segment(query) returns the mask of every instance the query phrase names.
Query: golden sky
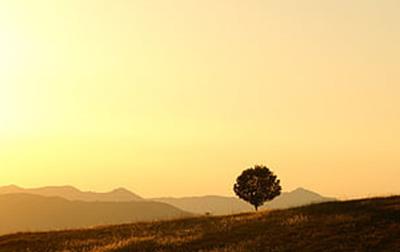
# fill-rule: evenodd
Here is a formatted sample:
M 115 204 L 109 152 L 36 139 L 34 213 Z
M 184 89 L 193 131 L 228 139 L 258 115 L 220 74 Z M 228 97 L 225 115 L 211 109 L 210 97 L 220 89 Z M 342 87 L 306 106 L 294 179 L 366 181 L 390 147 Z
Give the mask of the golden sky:
M 267 164 L 280 177 L 285 191 L 301 186 L 328 195 L 342 198 L 400 193 L 400 29 L 400 2 L 396 0 L 373 0 L 331 1 L 309 0 L 298 1 L 238 0 L 58 0 L 6 0 L 0 2 L 0 185 L 16 184 L 27 187 L 70 184 L 85 189 L 104 191 L 115 187 L 124 186 L 146 197 L 214 194 L 231 195 L 233 182 L 243 169 L 255 164 Z

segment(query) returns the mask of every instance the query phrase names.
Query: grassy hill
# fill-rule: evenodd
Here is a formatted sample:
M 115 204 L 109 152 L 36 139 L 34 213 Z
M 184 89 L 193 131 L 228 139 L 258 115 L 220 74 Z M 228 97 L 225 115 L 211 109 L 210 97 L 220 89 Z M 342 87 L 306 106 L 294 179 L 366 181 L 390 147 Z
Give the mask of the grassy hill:
M 30 233 L 16 234 L 0 237 L 0 252 L 14 251 L 90 251 L 94 252 L 113 251 L 224 251 L 392 251 L 400 251 L 400 197 L 390 197 L 340 202 L 330 202 L 284 210 L 277 210 L 228 216 L 191 218 L 172 221 L 165 221 L 100 227 L 92 229 L 39 233 Z

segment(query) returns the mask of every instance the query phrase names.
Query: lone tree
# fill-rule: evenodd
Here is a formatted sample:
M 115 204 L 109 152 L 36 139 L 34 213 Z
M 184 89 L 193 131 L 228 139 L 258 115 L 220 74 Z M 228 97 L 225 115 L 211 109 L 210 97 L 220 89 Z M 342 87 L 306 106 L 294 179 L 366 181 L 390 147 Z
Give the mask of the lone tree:
M 248 202 L 255 207 L 256 212 L 259 207 L 263 205 L 267 201 L 269 201 L 280 195 L 281 191 L 280 180 L 273 173 L 270 169 L 265 166 L 260 165 L 256 165 L 254 168 L 250 168 L 243 171 L 241 175 L 237 178 L 234 187 L 234 191 L 239 198 L 244 200 Z

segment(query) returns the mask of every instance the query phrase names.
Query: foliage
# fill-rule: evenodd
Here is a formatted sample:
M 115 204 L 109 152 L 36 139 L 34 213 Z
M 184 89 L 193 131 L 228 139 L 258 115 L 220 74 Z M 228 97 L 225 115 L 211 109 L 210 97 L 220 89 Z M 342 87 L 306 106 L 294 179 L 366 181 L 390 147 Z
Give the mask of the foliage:
M 234 191 L 238 197 L 248 202 L 255 207 L 256 211 L 258 210 L 258 207 L 262 206 L 264 202 L 269 201 L 280 195 L 281 191 L 280 180 L 273 173 L 270 169 L 265 166 L 256 165 L 254 168 L 250 168 L 242 172 L 242 174 L 238 177 L 234 186 Z

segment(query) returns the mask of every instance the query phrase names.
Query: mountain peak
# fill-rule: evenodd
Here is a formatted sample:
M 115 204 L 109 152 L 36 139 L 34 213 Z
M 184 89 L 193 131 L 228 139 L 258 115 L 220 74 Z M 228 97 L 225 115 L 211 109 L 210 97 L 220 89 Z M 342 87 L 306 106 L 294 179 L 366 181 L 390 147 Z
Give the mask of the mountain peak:
M 22 189 L 22 188 L 16 185 L 13 184 L 9 184 L 11 185 L 4 186 L 1 188 L 14 189 Z
M 53 189 L 60 189 L 64 190 L 77 191 L 81 191 L 76 188 L 70 185 L 64 185 L 62 186 L 48 186 L 41 188 L 44 189 L 42 188 Z
M 9 185 L 1 187 L 0 188 L 0 193 L 4 193 L 2 194 L 9 193 L 18 193 L 24 190 L 24 189 L 20 187 L 13 184 Z
M 124 201 L 138 200 L 142 200 L 142 198 L 138 195 L 123 187 L 120 187 L 115 189 L 108 194 L 113 195 L 115 196 L 113 197 L 117 197 L 121 199 L 124 199 Z
M 132 192 L 125 188 L 122 187 L 118 187 L 120 188 L 117 188 L 113 190 L 112 189 L 112 193 L 127 193 L 131 194 Z
M 302 187 L 299 187 L 294 190 L 292 191 L 295 192 L 311 192 L 311 191 L 306 189 Z

